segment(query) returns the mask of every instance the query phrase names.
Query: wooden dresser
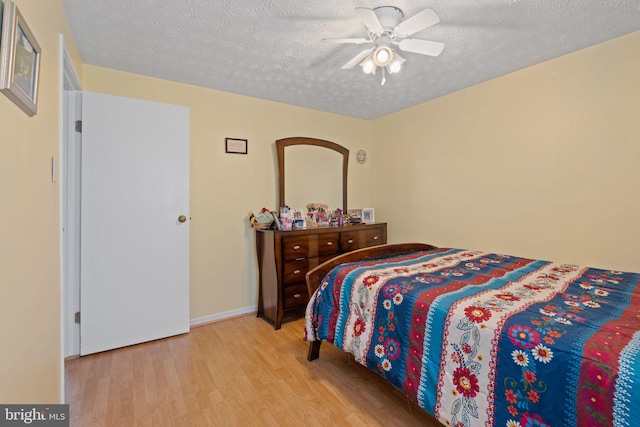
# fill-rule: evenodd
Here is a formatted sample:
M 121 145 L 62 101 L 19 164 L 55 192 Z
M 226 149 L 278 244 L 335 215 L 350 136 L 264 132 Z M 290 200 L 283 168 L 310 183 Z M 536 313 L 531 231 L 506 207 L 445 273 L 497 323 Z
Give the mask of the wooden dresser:
M 387 237 L 386 223 L 347 225 L 341 227 L 312 228 L 287 231 L 263 230 L 255 231 L 259 273 L 259 291 L 258 316 L 272 324 L 276 329 L 280 329 L 283 319 L 299 318 L 309 299 L 305 276 L 308 270 L 339 254 L 357 249 L 386 243 Z

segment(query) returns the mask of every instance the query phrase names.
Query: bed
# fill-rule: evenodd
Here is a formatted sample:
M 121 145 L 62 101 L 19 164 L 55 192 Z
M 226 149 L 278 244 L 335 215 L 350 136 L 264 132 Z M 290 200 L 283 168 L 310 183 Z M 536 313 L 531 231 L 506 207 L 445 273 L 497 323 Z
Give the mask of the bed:
M 308 360 L 318 359 L 321 341 L 326 341 L 353 355 L 355 360 L 384 378 L 445 426 L 632 426 L 640 408 L 640 283 L 640 274 L 605 270 L 490 253 L 417 244 L 378 246 L 348 253 L 328 261 L 307 273 L 307 282 L 311 297 L 306 310 L 304 339 L 309 342 Z

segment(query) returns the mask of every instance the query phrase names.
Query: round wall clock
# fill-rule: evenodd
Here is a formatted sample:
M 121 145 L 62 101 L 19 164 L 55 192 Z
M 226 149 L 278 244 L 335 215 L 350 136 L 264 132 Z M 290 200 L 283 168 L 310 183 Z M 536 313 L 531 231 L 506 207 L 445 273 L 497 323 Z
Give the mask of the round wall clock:
M 361 164 L 365 163 L 367 159 L 367 155 L 366 151 L 362 150 L 359 150 L 356 155 L 356 157 L 357 161 Z

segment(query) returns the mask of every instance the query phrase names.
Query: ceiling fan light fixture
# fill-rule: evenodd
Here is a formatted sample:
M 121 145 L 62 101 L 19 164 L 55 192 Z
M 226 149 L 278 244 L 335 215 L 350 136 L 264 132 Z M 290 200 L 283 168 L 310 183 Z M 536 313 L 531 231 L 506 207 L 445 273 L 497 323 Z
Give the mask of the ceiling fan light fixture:
M 388 46 L 383 44 L 378 46 L 373 53 L 373 61 L 375 65 L 380 67 L 384 67 L 388 65 L 392 62 L 394 57 L 394 53 L 392 49 Z
M 392 48 L 385 44 L 381 44 L 373 50 L 373 52 L 364 59 L 360 64 L 364 73 L 375 75 L 379 66 L 382 73 L 382 79 L 381 84 L 384 85 L 386 80 L 386 73 L 392 74 L 400 71 L 402 65 L 405 61 L 405 59 L 396 54 Z
M 370 55 L 360 64 L 362 67 L 364 73 L 369 74 L 375 74 L 376 67 L 377 67 L 372 56 Z
M 401 70 L 402 66 L 402 65 L 406 60 L 398 55 L 399 54 L 395 54 L 393 59 L 389 65 L 387 67 L 389 73 L 397 73 Z
M 390 56 L 387 50 L 385 49 L 381 50 L 379 50 L 376 55 L 376 61 L 379 63 L 383 63 L 387 62 Z

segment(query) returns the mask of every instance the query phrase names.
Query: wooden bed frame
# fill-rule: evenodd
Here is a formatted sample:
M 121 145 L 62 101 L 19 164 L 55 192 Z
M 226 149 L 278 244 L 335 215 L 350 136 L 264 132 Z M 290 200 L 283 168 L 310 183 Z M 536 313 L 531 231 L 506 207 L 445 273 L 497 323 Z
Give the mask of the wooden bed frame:
M 320 285 L 323 278 L 331 269 L 340 264 L 371 259 L 387 258 L 412 252 L 431 250 L 437 248 L 436 246 L 420 243 L 404 243 L 402 244 L 393 244 L 373 246 L 357 250 L 340 255 L 325 262 L 308 271 L 306 275 L 306 281 L 310 297 Z M 310 342 L 307 360 L 312 361 L 319 357 L 320 346 L 322 341 L 319 340 Z

